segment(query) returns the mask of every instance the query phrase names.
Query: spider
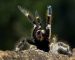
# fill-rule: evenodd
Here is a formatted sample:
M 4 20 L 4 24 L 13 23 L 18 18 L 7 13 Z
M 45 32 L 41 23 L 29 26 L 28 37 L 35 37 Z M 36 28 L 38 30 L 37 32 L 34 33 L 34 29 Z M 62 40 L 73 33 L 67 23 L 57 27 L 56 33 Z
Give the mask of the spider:
M 40 20 L 41 20 L 41 19 L 37 11 L 35 11 L 35 16 L 32 15 L 31 12 L 25 9 L 20 6 L 18 6 L 18 9 L 27 17 L 30 22 L 31 20 L 32 25 L 33 23 L 33 29 L 32 34 L 33 46 L 34 44 L 37 48 L 38 49 L 42 50 L 46 52 L 50 51 L 49 50 L 49 45 L 51 34 L 51 27 L 52 13 L 52 8 L 50 4 L 47 8 L 47 12 L 46 16 L 47 14 L 46 18 L 47 16 L 46 24 L 46 28 L 44 29 L 42 28 Z M 21 45 L 25 42 L 23 41 L 22 43 L 22 40 L 20 44 L 19 42 L 16 46 L 17 48 L 15 49 L 19 50 L 23 48 L 23 45 Z M 32 42 L 28 41 L 28 39 L 26 39 L 24 40 L 30 43 Z M 20 49 L 18 49 L 19 46 Z
M 50 4 L 47 8 L 47 12 L 46 17 L 47 17 L 46 21 L 46 25 L 45 29 L 42 28 L 40 20 L 41 20 L 41 19 L 37 11 L 35 11 L 35 16 L 32 15 L 31 12 L 25 9 L 20 6 L 18 6 L 18 9 L 27 17 L 30 22 L 31 20 L 31 22 L 33 25 L 32 38 L 28 39 L 30 38 L 25 38 L 21 40 L 20 41 L 16 46 L 15 50 L 16 48 L 16 51 L 24 50 L 23 49 L 25 50 L 25 46 L 27 43 L 27 45 L 31 44 L 35 46 L 37 46 L 32 49 L 37 49 L 35 48 L 42 50 L 46 52 L 50 52 L 51 51 L 53 53 L 58 54 L 58 53 L 70 55 L 71 53 L 71 51 L 69 45 L 66 44 L 62 42 L 58 42 L 56 41 L 56 37 L 55 35 L 52 39 L 51 34 L 51 29 L 52 15 L 52 8 Z

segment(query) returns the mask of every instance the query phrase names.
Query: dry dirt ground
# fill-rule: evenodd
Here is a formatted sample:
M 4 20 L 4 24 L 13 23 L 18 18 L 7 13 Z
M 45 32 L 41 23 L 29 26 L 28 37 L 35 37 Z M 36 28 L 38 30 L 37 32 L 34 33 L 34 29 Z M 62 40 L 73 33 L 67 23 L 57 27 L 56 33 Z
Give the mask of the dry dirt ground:
M 56 55 L 51 53 L 52 52 L 48 53 L 37 49 L 33 50 L 29 49 L 28 50 L 20 51 L 19 52 L 13 51 L 0 51 L 0 60 L 75 60 L 75 49 L 73 49 L 73 53 L 71 57 L 64 55 L 60 54 Z

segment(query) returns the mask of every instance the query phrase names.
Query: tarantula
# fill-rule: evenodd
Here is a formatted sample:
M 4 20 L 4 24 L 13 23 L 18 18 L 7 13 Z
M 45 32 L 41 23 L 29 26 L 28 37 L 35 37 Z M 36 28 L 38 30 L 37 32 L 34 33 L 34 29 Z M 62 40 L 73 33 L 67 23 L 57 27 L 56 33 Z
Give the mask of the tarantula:
M 17 44 L 15 50 L 16 48 L 16 51 L 20 50 L 18 51 L 25 49 L 25 45 L 28 44 L 28 45 L 31 44 L 37 46 L 35 48 L 36 50 L 36 48 L 44 51 L 47 52 L 51 51 L 51 52 L 56 54 L 61 53 L 69 55 L 71 54 L 71 51 L 69 45 L 66 44 L 62 42 L 56 42 L 56 37 L 55 35 L 52 39 L 51 34 L 51 29 L 52 15 L 52 8 L 50 4 L 47 8 L 47 12 L 46 17 L 47 17 L 46 21 L 46 25 L 45 29 L 42 29 L 41 22 L 40 21 L 41 19 L 37 11 L 35 12 L 35 16 L 34 16 L 30 13 L 31 12 L 25 9 L 20 6 L 18 6 L 18 8 L 29 20 L 30 21 L 31 21 L 33 25 L 32 38 L 28 39 L 27 38 L 20 40 L 21 41 Z M 51 41 L 52 41 L 52 42 L 51 43 Z
M 21 7 L 21 6 L 18 6 L 18 9 L 29 19 L 29 21 L 31 21 L 33 25 L 32 37 L 33 36 L 31 41 L 33 40 L 33 43 L 32 44 L 35 45 L 37 47 L 37 49 L 43 50 L 42 50 L 47 52 L 49 51 L 49 42 L 50 42 L 50 37 L 51 37 L 51 19 L 52 19 L 52 9 L 50 5 L 47 7 L 47 20 L 46 20 L 46 28 L 45 29 L 42 29 L 41 23 L 40 20 L 42 19 L 40 17 L 37 11 L 35 11 L 35 16 L 32 15 L 29 11 Z M 16 45 L 16 47 L 21 47 L 22 48 L 23 46 L 22 46 L 23 43 L 19 43 Z M 32 42 L 26 41 L 30 43 Z M 28 38 L 27 40 L 29 40 Z M 25 40 L 26 40 L 26 39 Z M 20 46 L 21 45 L 21 46 Z M 19 50 L 20 50 L 20 49 Z

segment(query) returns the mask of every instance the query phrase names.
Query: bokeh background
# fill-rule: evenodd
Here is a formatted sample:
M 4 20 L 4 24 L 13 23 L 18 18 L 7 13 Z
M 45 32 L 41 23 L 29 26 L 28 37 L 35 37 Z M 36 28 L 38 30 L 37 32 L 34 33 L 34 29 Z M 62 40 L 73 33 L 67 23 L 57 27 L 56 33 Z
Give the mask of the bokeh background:
M 30 34 L 32 30 L 32 25 L 24 15 L 18 10 L 17 6 L 20 5 L 23 7 L 29 9 L 34 15 L 34 13 L 37 9 L 43 21 L 47 20 L 46 19 L 46 10 L 48 5 L 52 5 L 53 10 L 53 14 L 52 27 L 52 32 L 56 34 L 62 39 L 66 41 L 68 41 L 68 42 L 71 46 L 73 49 L 75 46 L 75 0 L 0 0 L 0 50 L 12 50 L 14 47 L 14 45 L 18 39 L 22 37 L 22 36 L 25 37 L 29 37 L 32 35 Z M 45 24 L 43 23 L 42 23 L 43 25 Z

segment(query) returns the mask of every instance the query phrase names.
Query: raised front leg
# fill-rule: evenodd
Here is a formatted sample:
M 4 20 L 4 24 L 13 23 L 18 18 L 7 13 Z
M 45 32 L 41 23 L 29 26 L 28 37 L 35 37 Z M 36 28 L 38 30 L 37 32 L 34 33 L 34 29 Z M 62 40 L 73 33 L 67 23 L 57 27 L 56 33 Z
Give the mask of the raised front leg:
M 47 8 L 47 14 L 46 27 L 46 35 L 49 41 L 51 38 L 51 27 L 52 15 L 52 7 L 49 5 Z
M 30 21 L 31 21 L 34 27 L 35 30 L 36 27 L 40 28 L 41 27 L 40 24 L 40 19 L 39 15 L 37 11 L 35 13 L 35 18 L 31 13 L 31 12 L 26 9 L 25 9 L 20 6 L 18 6 L 18 8 L 29 20 Z
M 40 24 L 40 19 L 39 15 L 37 11 L 35 13 L 35 17 L 26 9 L 25 9 L 20 6 L 18 6 L 18 9 L 27 17 L 30 22 L 31 20 L 31 22 L 33 25 L 33 31 L 32 32 L 33 38 L 35 38 L 37 30 L 40 30 L 41 28 L 41 24 L 40 26 L 41 22 Z

